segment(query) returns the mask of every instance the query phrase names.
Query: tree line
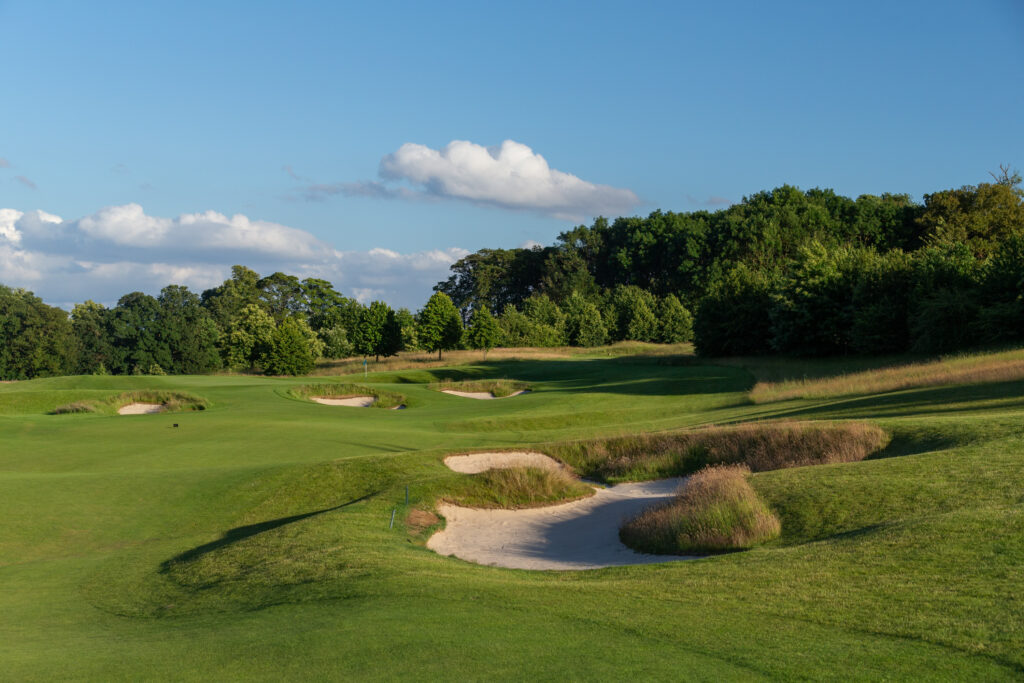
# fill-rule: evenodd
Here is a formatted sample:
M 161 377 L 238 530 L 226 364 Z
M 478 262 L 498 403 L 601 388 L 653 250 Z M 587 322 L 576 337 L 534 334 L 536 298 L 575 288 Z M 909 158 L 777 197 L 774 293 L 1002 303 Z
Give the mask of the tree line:
M 919 204 L 905 194 L 862 195 L 854 200 L 823 189 L 803 191 L 789 185 L 755 194 L 724 210 L 677 213 L 656 211 L 645 217 L 600 218 L 560 234 L 554 246 L 526 249 L 483 249 L 454 263 L 451 276 L 434 288 L 449 295 L 466 319 L 482 308 L 497 313 L 508 340 L 585 345 L 616 340 L 672 341 L 691 338 L 702 355 L 786 353 L 795 355 L 941 353 L 977 346 L 1024 342 L 1024 201 L 1020 175 L 1003 166 L 990 182 L 927 194 Z M 547 328 L 559 326 L 558 310 L 566 321 L 561 337 Z M 586 335 L 579 332 L 581 320 L 586 320 Z
M 244 266 L 236 265 L 224 283 L 198 294 L 181 285 L 168 285 L 155 297 L 137 291 L 125 295 L 111 309 L 92 301 L 76 304 L 70 313 L 48 305 L 28 291 L 0 285 L 0 379 L 20 379 L 67 374 L 197 374 L 225 369 L 291 375 L 308 373 L 320 357 L 341 358 L 356 355 L 386 357 L 408 348 L 442 352 L 466 343 L 489 349 L 498 342 L 496 324 L 491 332 L 479 323 L 466 334 L 459 313 L 446 295 L 436 293 L 416 316 L 404 308 L 395 310 L 379 300 L 366 305 L 340 294 L 329 281 L 313 278 L 302 279 L 280 272 L 264 277 Z
M 699 354 L 710 355 L 781 353 L 805 355 L 950 352 L 975 346 L 1024 342 L 1024 199 L 1020 175 L 1003 167 L 990 182 L 927 194 L 919 204 L 904 194 L 863 195 L 853 200 L 822 189 L 803 191 L 789 185 L 756 194 L 724 210 L 677 213 L 656 211 L 645 217 L 600 218 L 560 234 L 554 246 L 525 249 L 483 249 L 456 262 L 421 311 L 395 310 L 379 300 L 366 305 L 342 295 L 326 280 L 277 273 L 264 277 L 244 266 L 234 266 L 227 281 L 200 294 L 171 284 L 154 297 L 137 291 L 124 295 L 112 309 L 88 300 L 68 312 L 47 305 L 30 292 L 0 285 L 0 379 L 22 379 L 59 374 L 204 373 L 222 369 L 304 375 L 320 357 L 391 356 L 402 350 L 490 349 L 496 346 L 594 346 L 622 340 L 661 342 L 694 341 Z

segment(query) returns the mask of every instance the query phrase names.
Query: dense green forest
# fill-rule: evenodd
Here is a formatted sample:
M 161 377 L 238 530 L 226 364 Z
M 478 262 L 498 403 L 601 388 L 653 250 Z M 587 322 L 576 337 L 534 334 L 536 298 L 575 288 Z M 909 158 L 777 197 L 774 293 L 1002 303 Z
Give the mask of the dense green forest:
M 693 340 L 702 355 L 785 353 L 797 355 L 943 353 L 970 347 L 1024 342 L 1024 196 L 1019 175 L 1005 167 L 990 182 L 927 194 L 919 204 L 905 194 L 863 195 L 854 200 L 823 189 L 803 191 L 789 185 L 753 195 L 724 210 L 681 213 L 656 211 L 645 217 L 601 218 L 561 234 L 553 246 L 528 249 L 483 249 L 454 263 L 451 275 L 417 314 L 376 301 L 366 306 L 339 293 L 325 280 L 275 273 L 265 277 L 243 266 L 235 266 L 228 281 L 199 295 L 180 285 L 168 285 L 155 298 L 137 291 L 124 295 L 112 309 L 88 300 L 68 312 L 47 305 L 30 292 L 0 285 L 0 379 L 21 379 L 58 374 L 203 373 L 223 369 L 261 371 L 270 374 L 304 374 L 320 357 L 389 356 L 406 349 L 436 351 L 461 347 L 595 345 L 622 340 L 673 342 Z

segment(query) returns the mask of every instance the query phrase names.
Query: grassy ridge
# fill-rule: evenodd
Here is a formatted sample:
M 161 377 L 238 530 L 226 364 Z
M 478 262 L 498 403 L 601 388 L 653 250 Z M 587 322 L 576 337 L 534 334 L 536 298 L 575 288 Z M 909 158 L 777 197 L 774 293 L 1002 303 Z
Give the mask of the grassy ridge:
M 444 496 L 446 501 L 466 507 L 511 509 L 535 507 L 584 498 L 594 494 L 594 489 L 564 471 L 526 467 L 515 467 L 488 470 L 468 477 L 464 485 L 454 487 L 455 491 Z
M 688 475 L 713 464 L 744 464 L 755 472 L 826 463 L 859 461 L 880 450 L 888 441 L 888 436 L 877 426 L 864 423 L 781 423 L 749 424 L 650 434 L 644 434 L 552 444 L 544 448 L 549 454 L 571 465 L 581 476 L 608 481 L 640 480 Z
M 286 392 L 288 396 L 302 400 L 309 400 L 313 398 L 323 398 L 340 399 L 367 396 L 371 396 L 375 399 L 370 407 L 389 409 L 407 405 L 407 397 L 399 393 L 361 385 L 337 383 L 319 383 L 315 384 L 306 384 L 289 388 Z
M 206 399 L 184 392 L 161 390 L 136 390 L 118 394 L 99 400 L 81 400 L 58 406 L 52 410 L 52 414 L 89 413 L 116 414 L 121 407 L 134 403 L 160 404 L 165 412 L 194 411 L 204 410 L 209 407 L 209 403 Z
M 428 387 L 435 391 L 451 391 L 481 393 L 490 393 L 496 398 L 507 397 L 517 392 L 530 390 L 532 386 L 528 383 L 514 380 L 502 379 L 455 381 L 450 380 L 432 383 Z
M 916 388 L 936 386 L 977 384 L 1024 380 L 1024 349 L 990 353 L 960 355 L 931 361 L 900 364 L 823 378 L 794 379 L 778 382 L 758 382 L 749 394 L 755 403 L 767 403 L 798 398 L 811 399 L 873 394 Z

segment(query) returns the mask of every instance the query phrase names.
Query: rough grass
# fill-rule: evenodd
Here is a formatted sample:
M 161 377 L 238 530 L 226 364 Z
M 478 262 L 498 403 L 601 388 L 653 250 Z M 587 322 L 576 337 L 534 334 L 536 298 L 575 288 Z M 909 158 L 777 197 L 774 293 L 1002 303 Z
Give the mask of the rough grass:
M 718 465 L 705 468 L 690 477 L 672 502 L 649 509 L 625 523 L 620 530 L 620 539 L 628 546 L 642 552 L 661 554 L 718 553 L 747 549 L 777 537 L 781 531 L 780 521 L 758 496 L 747 480 L 751 470 L 743 465 Z
M 884 447 L 889 439 L 881 428 L 865 423 L 812 423 L 782 422 L 749 424 L 558 443 L 543 448 L 547 453 L 569 464 L 581 476 L 608 481 L 644 480 L 688 475 L 710 464 L 744 464 L 755 472 L 818 464 L 860 461 Z
M 121 407 L 134 403 L 150 403 L 162 405 L 166 412 L 192 411 L 201 411 L 209 407 L 209 402 L 205 399 L 188 393 L 162 390 L 136 390 L 123 393 L 103 399 L 88 401 L 78 401 L 59 406 L 53 410 L 51 414 L 90 413 L 115 414 Z
M 808 399 L 830 398 L 843 396 L 876 394 L 907 389 L 947 385 L 960 385 L 1019 380 L 1024 379 L 1024 348 L 1007 351 L 953 356 L 931 361 L 912 363 L 848 373 L 833 377 L 791 380 L 776 382 L 758 382 L 750 392 L 750 400 L 760 404 L 799 398 Z
M 437 391 L 449 391 L 490 393 L 496 398 L 508 397 L 516 392 L 530 390 L 532 385 L 522 381 L 503 379 L 489 379 L 491 380 L 455 381 L 448 380 L 429 384 L 428 388 Z
M 302 400 L 311 401 L 313 397 L 320 398 L 342 399 L 363 396 L 373 396 L 375 400 L 370 407 L 388 409 L 396 408 L 403 405 L 408 406 L 407 397 L 402 394 L 354 384 L 330 383 L 320 383 L 316 384 L 308 384 L 290 388 L 286 392 L 288 396 Z
M 493 469 L 466 477 L 461 484 L 456 484 L 457 492 L 445 495 L 444 500 L 464 507 L 513 509 L 535 507 L 592 496 L 595 490 L 564 471 L 527 467 Z

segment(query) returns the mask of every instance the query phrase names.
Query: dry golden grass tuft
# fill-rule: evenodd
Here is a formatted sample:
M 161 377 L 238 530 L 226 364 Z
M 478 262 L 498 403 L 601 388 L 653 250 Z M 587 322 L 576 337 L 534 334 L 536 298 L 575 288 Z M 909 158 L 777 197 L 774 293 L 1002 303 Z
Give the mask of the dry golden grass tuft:
M 780 521 L 757 495 L 747 480 L 751 470 L 744 465 L 719 465 L 705 468 L 690 477 L 672 502 L 647 510 L 624 524 L 620 531 L 620 537 L 624 544 L 642 552 L 661 554 L 714 553 L 746 549 L 779 536 L 781 529 Z
M 582 476 L 610 481 L 639 480 L 688 475 L 710 464 L 744 464 L 754 472 L 818 464 L 859 461 L 884 447 L 890 438 L 880 427 L 865 423 L 777 422 L 747 424 L 559 443 L 544 447 L 546 453 L 570 465 Z
M 87 413 L 116 413 L 119 408 L 132 403 L 150 403 L 162 405 L 165 412 L 192 411 L 200 411 L 209 408 L 209 402 L 205 399 L 188 393 L 162 390 L 137 390 L 120 394 L 100 400 L 90 401 L 79 401 L 60 406 L 54 409 L 50 414 Z
M 545 469 L 529 467 L 514 467 L 489 470 L 466 477 L 464 487 L 457 492 L 446 497 L 449 502 L 466 507 L 511 509 L 535 507 L 592 496 L 595 490 L 563 470 Z
M 872 394 L 933 386 L 1024 380 L 1024 348 L 1009 351 L 949 357 L 934 361 L 907 364 L 846 374 L 834 377 L 757 383 L 750 393 L 750 399 L 756 403 L 767 403 L 799 398 L 810 399 Z

